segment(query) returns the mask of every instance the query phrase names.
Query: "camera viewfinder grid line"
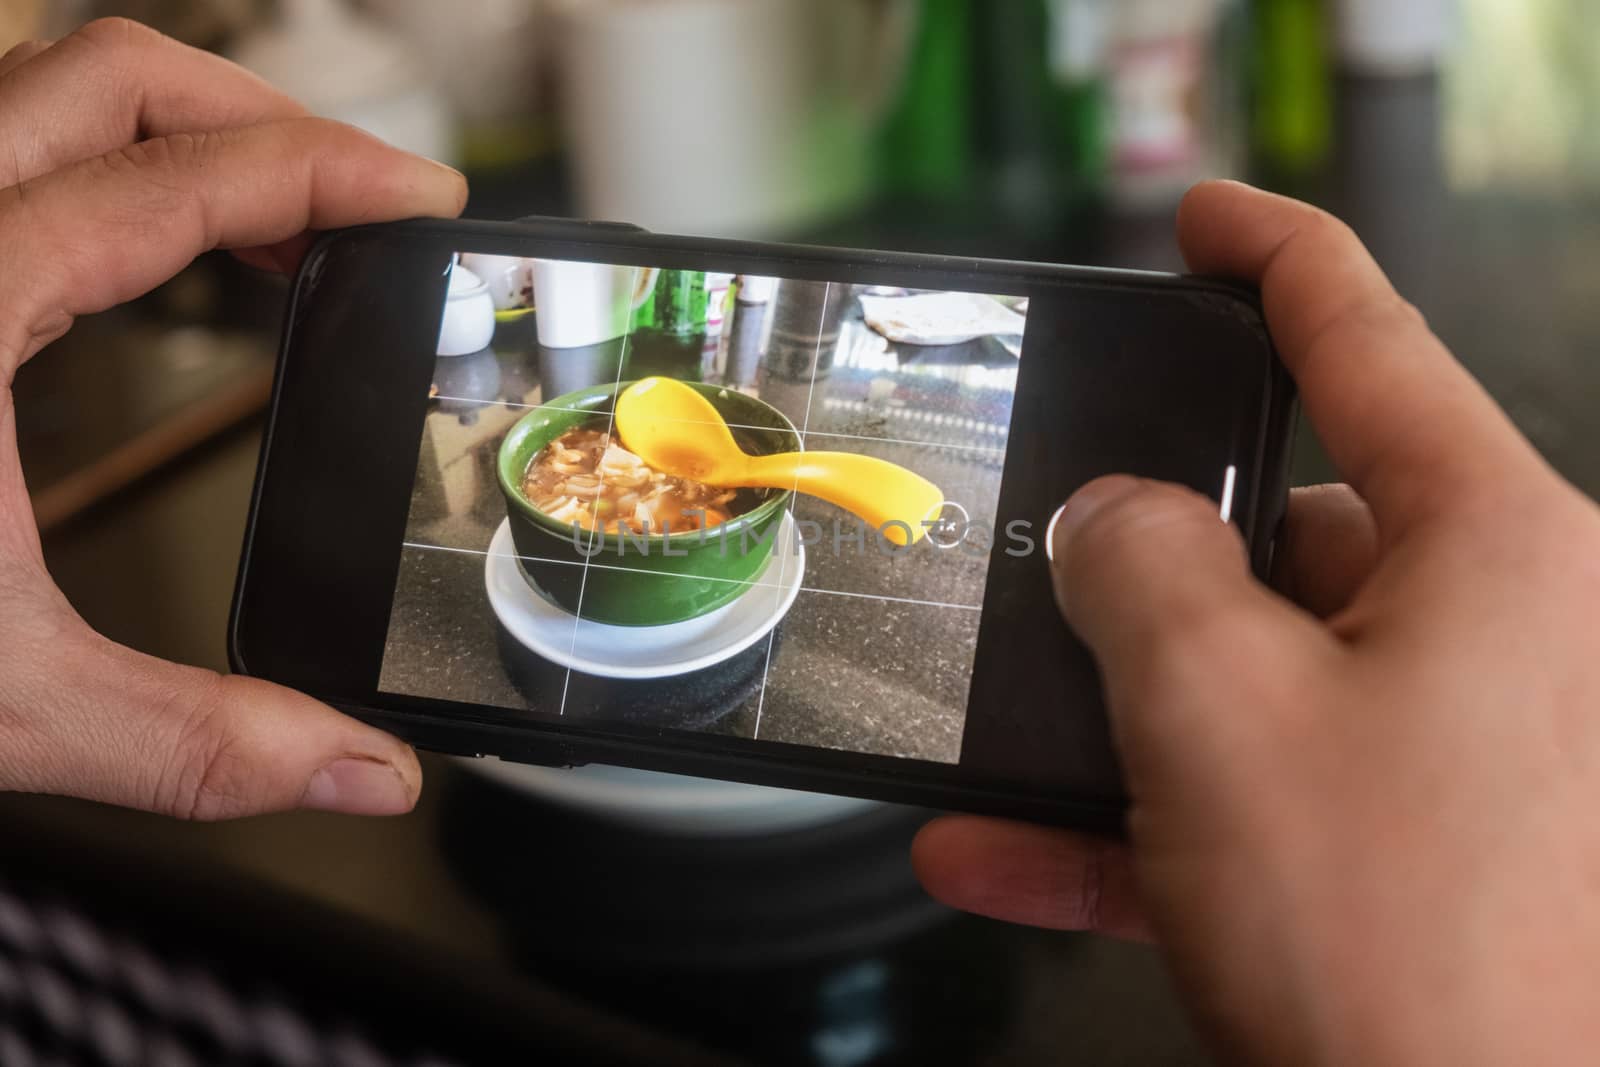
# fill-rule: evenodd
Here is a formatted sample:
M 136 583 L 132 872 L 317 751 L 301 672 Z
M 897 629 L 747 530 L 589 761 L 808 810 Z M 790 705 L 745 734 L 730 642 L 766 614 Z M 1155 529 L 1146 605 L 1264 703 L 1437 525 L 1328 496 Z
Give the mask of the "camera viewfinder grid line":
M 811 435 L 851 441 L 989 453 L 1003 457 L 1008 449 L 1003 445 L 963 444 L 939 441 L 926 441 L 909 438 L 888 437 L 806 430 Z M 430 400 L 481 405 L 485 407 L 505 407 L 529 410 L 544 410 L 561 411 L 568 410 L 545 404 L 529 404 L 513 401 L 436 395 Z M 724 422 L 730 429 L 767 430 L 771 427 L 731 422 Z M 703 420 L 683 419 L 671 419 L 667 421 L 685 422 L 698 425 L 707 425 Z
M 823 595 L 838 596 L 889 603 L 897 603 L 965 611 L 982 611 L 982 605 L 894 596 L 886 594 L 858 592 L 802 585 L 798 591 Z M 584 566 L 578 562 L 512 553 L 491 553 L 483 550 L 405 541 L 401 547 L 417 550 L 500 558 L 571 567 Z M 741 585 L 751 589 L 783 590 L 784 585 L 773 582 L 703 576 L 701 580 Z M 681 576 L 675 573 L 642 570 L 601 563 L 592 563 L 590 568 L 634 574 L 646 574 L 672 578 Z
M 806 436 L 809 426 L 809 418 L 813 403 L 816 379 L 832 290 L 833 282 L 824 282 L 825 287 L 822 301 L 807 397 L 806 408 L 799 437 L 802 452 L 806 447 Z M 783 620 L 779 619 L 768 634 L 767 649 L 758 696 L 757 716 L 752 733 L 752 740 L 758 740 L 776 630 Z M 797 470 L 791 493 L 791 499 L 786 512 L 792 515 L 794 494 L 798 491 L 799 474 Z M 780 573 L 780 583 L 784 582 L 784 574 Z
M 607 439 L 614 431 L 615 398 L 623 376 L 633 328 L 630 322 L 628 331 L 624 334 L 618 358 L 618 366 L 613 385 L 613 405 L 607 416 Z M 578 628 L 583 620 L 582 609 L 591 557 L 585 553 L 576 607 L 571 643 L 569 647 L 569 660 L 574 656 L 578 638 Z M 570 686 L 572 668 L 568 667 L 563 686 L 560 708 L 557 715 L 563 717 Z M 591 522 L 598 522 L 599 506 L 602 493 L 597 495 L 592 505 Z M 603 531 L 591 531 L 590 548 L 593 543 L 593 535 L 603 539 Z M 639 268 L 635 267 L 634 286 L 637 289 Z M 603 490 L 604 474 L 600 477 Z

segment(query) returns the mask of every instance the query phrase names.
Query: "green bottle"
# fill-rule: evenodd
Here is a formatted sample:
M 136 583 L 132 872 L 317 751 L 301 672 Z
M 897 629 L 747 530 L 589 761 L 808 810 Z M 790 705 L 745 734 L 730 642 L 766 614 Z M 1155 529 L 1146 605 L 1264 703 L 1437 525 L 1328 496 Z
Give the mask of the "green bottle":
M 1108 165 L 1108 69 L 1110 34 L 1114 9 L 1113 0 L 1010 0 L 989 7 L 979 28 L 982 111 L 986 118 L 979 140 L 988 183 L 989 205 L 995 217 L 1012 232 L 1011 241 L 1031 241 L 1055 233 L 1098 199 Z
M 624 377 L 630 379 L 660 375 L 688 381 L 700 381 L 704 373 L 703 361 L 707 327 L 708 299 L 705 271 L 661 270 L 651 293 L 635 311 L 626 349 Z
M 651 295 L 634 311 L 633 326 L 635 330 L 646 329 L 679 336 L 694 333 L 705 334 L 707 324 L 708 300 L 705 272 L 661 270 Z
M 1329 49 L 1329 13 L 1323 0 L 1253 0 L 1252 147 L 1259 165 L 1269 179 L 1291 180 L 1311 174 L 1327 160 L 1333 144 L 1333 93 Z
M 902 85 L 880 135 L 878 146 L 880 186 L 885 193 L 921 201 L 950 201 L 962 198 L 972 184 L 973 78 L 970 33 L 973 15 L 970 0 L 923 0 L 917 4 L 910 56 Z

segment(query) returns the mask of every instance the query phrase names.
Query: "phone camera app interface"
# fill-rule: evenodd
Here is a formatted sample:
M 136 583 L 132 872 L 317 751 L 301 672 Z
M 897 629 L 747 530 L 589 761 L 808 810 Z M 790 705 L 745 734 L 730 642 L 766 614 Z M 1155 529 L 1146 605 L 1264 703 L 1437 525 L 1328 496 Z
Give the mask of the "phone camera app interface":
M 1028 303 L 1016 297 L 463 253 L 453 259 L 380 682 L 385 692 L 473 703 L 562 719 L 701 733 L 958 764 L 990 559 L 996 552 L 1042 551 L 1042 532 L 996 523 Z

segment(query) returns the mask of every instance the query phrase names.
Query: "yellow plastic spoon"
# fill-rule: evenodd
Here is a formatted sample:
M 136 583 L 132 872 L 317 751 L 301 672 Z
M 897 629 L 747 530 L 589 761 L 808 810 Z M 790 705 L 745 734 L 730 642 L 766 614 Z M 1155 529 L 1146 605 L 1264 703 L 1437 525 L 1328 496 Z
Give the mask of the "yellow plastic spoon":
M 896 546 L 904 546 L 918 541 L 940 514 L 944 500 L 941 490 L 928 480 L 900 466 L 873 457 L 843 452 L 798 452 L 753 456 L 742 451 L 720 413 L 702 394 L 673 379 L 654 377 L 639 381 L 622 392 L 615 406 L 615 426 L 624 446 L 658 471 L 721 488 L 760 487 L 790 489 L 827 500 L 863 519 Z

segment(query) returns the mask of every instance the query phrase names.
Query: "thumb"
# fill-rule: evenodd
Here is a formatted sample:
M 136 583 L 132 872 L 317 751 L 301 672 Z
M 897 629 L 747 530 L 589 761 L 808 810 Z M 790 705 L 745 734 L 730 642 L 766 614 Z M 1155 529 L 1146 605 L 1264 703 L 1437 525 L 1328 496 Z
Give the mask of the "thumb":
M 0 752 L 0 787 L 71 795 L 193 819 L 222 819 L 303 807 L 365 815 L 400 814 L 412 808 L 420 790 L 421 772 L 413 750 L 389 735 L 358 722 L 309 697 L 263 681 L 168 663 L 118 645 L 79 623 L 29 670 L 41 684 L 22 687 L 34 700 L 11 708 L 11 725 L 22 741 Z
M 1297 655 L 1314 624 L 1253 579 L 1237 529 L 1222 521 L 1216 502 L 1177 485 L 1119 475 L 1098 479 L 1074 494 L 1057 518 L 1050 542 L 1052 578 L 1056 599 L 1069 623 L 1091 649 L 1100 667 L 1115 735 L 1136 793 L 1142 767 L 1158 761 L 1164 773 L 1244 742 L 1250 716 L 1227 714 L 1234 705 L 1273 706 L 1270 694 L 1250 692 L 1248 687 L 1295 675 L 1283 665 Z

